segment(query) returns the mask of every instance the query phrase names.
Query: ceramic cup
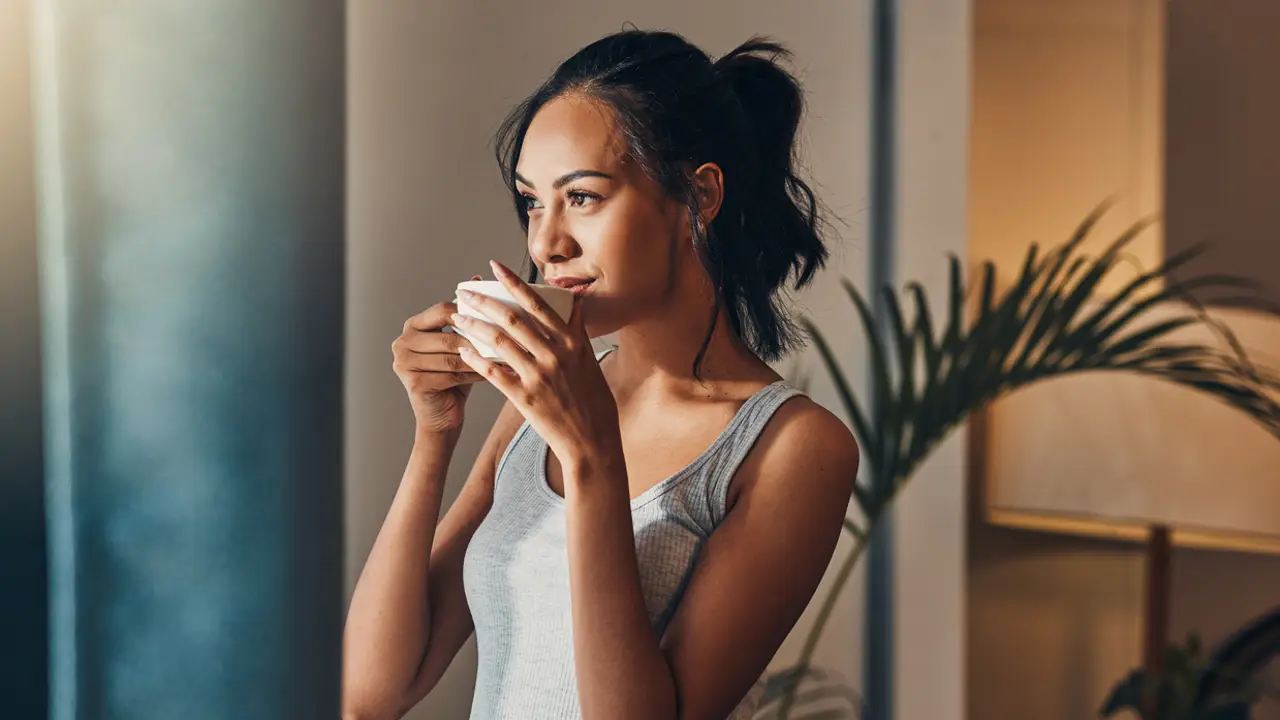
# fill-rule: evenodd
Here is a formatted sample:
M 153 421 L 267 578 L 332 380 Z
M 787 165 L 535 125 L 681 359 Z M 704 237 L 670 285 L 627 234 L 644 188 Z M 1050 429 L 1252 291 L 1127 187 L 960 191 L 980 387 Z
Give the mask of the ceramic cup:
M 567 289 L 543 284 L 531 284 L 530 288 L 565 322 L 569 319 L 573 303 L 573 292 Z M 500 281 L 465 281 L 458 284 L 457 288 L 466 290 L 495 299 L 502 303 L 518 309 L 523 312 L 523 308 L 511 295 Z M 490 346 L 469 336 L 460 328 L 448 326 L 448 329 L 467 338 L 481 355 L 488 359 L 502 361 Z M 455 297 L 459 315 L 480 319 L 487 322 L 488 320 L 483 314 L 467 305 L 464 300 Z

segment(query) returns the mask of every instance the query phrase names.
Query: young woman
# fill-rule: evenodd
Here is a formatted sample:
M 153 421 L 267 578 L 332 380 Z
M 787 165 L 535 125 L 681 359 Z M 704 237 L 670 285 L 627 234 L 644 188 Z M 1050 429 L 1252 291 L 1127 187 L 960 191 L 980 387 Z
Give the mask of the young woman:
M 786 283 L 804 286 L 826 260 L 817 200 L 793 170 L 793 145 L 802 110 L 801 88 L 776 62 L 786 49 L 756 38 L 716 61 L 675 33 L 628 31 L 598 40 L 573 56 L 506 121 L 497 137 L 497 154 L 528 241 L 530 274 L 576 291 L 572 317 L 562 322 L 509 270 L 494 262 L 494 272 L 528 312 L 515 313 L 481 297 L 466 297 L 489 321 L 460 319 L 453 304 L 440 303 L 409 319 L 393 346 L 395 371 L 406 388 L 416 421 L 416 439 L 405 474 L 354 592 L 344 636 L 344 717 L 398 718 L 430 692 L 474 629 L 480 662 L 471 714 L 474 720 L 542 718 L 723 720 L 751 716 L 766 666 L 812 597 L 836 545 L 859 461 L 854 438 L 837 418 L 782 381 L 767 363 L 797 346 L 798 335 L 781 302 Z M 508 398 L 458 499 L 437 524 L 443 488 L 473 383 L 488 381 Z M 451 323 L 498 349 L 504 364 L 480 358 L 460 335 L 440 331 Z M 616 332 L 617 349 L 596 356 L 588 338 Z

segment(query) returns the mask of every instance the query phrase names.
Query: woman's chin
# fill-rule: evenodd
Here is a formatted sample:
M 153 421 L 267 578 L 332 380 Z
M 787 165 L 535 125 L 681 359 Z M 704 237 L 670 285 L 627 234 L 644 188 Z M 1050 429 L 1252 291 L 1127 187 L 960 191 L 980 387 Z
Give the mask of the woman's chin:
M 588 297 L 584 298 L 581 310 L 583 314 L 583 324 L 588 337 L 592 339 L 617 332 L 622 325 L 613 320 L 606 311 L 607 307 L 602 307 L 595 299 Z

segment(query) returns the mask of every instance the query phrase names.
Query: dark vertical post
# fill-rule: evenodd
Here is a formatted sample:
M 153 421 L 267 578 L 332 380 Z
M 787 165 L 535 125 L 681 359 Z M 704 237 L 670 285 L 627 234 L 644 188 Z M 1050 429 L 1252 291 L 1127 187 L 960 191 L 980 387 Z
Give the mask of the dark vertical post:
M 37 122 L 52 633 L 52 710 L 55 720 L 155 718 L 270 720 L 337 716 L 340 672 L 344 157 L 344 3 L 333 0 L 221 0 L 213 2 L 41 0 L 35 4 Z
M 1165 649 L 1167 645 L 1171 594 L 1171 531 L 1168 525 L 1154 525 L 1150 528 L 1146 554 L 1145 587 L 1144 665 L 1149 673 L 1158 674 L 1163 671 Z
M 873 0 L 872 57 L 870 220 L 870 271 L 869 284 L 871 308 L 878 329 L 887 328 L 888 316 L 882 289 L 897 286 L 895 272 L 897 155 L 898 49 L 898 0 Z M 893 512 L 887 509 L 871 538 L 868 554 L 864 673 L 866 711 L 869 720 L 890 720 L 893 716 L 894 570 L 893 547 Z M 882 485 L 875 492 L 888 493 L 888 477 L 875 479 Z M 876 406 L 875 387 L 872 383 L 871 408 Z M 877 467 L 886 468 L 885 458 L 877 458 Z

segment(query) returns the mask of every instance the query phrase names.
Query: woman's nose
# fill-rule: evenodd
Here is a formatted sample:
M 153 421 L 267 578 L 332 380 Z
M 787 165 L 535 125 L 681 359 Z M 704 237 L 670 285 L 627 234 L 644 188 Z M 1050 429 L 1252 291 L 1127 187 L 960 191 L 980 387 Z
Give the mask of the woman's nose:
M 530 237 L 529 244 L 530 255 L 542 265 L 561 261 L 575 257 L 578 253 L 578 246 L 572 235 L 561 221 L 554 217 L 547 217 L 535 228 Z

